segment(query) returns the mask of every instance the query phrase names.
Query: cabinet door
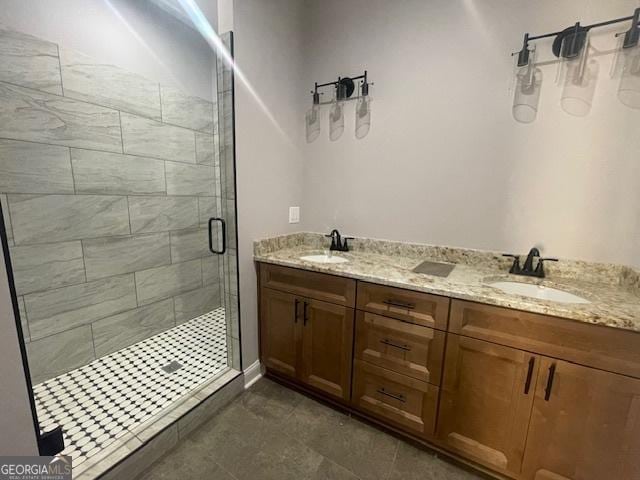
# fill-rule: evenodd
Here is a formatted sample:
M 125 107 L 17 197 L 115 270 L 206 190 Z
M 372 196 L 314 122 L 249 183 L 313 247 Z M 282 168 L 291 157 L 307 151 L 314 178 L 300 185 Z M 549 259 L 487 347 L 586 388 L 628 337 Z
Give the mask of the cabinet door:
M 463 456 L 506 474 L 512 475 L 520 473 L 536 382 L 539 358 L 526 352 L 479 340 L 452 334 L 448 334 L 440 409 L 438 420 L 438 440 L 451 450 Z
M 640 479 L 640 380 L 551 359 L 543 358 L 541 362 L 523 467 L 523 478 L 534 480 L 563 480 Z
M 302 357 L 301 380 L 305 383 L 330 395 L 348 401 L 350 397 L 354 313 L 353 309 L 316 300 L 304 299 L 300 314 L 302 321 Z
M 296 377 L 298 372 L 299 344 L 299 333 L 298 324 L 301 320 L 300 314 L 302 307 L 302 301 L 293 295 L 269 289 L 264 287 L 261 292 L 261 322 L 260 327 L 261 361 L 269 369 L 290 377 Z

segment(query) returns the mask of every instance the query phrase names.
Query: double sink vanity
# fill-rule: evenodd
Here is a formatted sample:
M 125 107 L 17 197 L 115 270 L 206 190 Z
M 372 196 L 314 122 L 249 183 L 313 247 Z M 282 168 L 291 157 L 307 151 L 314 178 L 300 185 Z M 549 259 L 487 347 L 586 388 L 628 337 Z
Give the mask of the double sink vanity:
M 355 239 L 350 252 L 329 252 L 322 234 L 294 234 L 254 243 L 254 256 L 259 269 L 260 357 L 267 374 L 454 457 L 496 477 L 533 480 L 640 479 L 640 282 L 637 271 L 626 267 L 569 261 L 553 264 L 546 279 L 508 275 L 510 261 L 495 253 L 372 240 Z

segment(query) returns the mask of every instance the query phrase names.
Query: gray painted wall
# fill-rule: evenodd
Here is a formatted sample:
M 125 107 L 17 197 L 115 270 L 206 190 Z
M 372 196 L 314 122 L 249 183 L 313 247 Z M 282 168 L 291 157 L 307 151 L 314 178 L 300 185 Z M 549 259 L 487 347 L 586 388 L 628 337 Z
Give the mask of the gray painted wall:
M 301 204 L 303 193 L 303 175 L 305 162 L 300 143 L 303 138 L 304 107 L 309 87 L 303 82 L 304 50 L 301 42 L 304 26 L 304 3 L 296 0 L 277 0 L 266 2 L 259 0 L 235 0 L 234 5 L 234 24 L 237 63 L 255 90 L 256 98 L 247 86 L 236 80 L 236 123 L 238 194 L 239 261 L 243 356 L 245 369 L 258 358 L 256 277 L 252 256 L 254 239 L 301 230 L 304 224 L 288 225 L 288 207 Z
M 362 0 L 259 1 L 235 0 L 234 16 L 238 61 L 279 126 L 275 126 L 246 88 L 237 87 L 237 115 L 241 301 L 245 365 L 258 358 L 256 280 L 252 258 L 252 240 L 299 230 L 326 232 L 337 226 L 345 234 L 494 250 L 525 252 L 535 243 L 542 245 L 548 255 L 640 265 L 640 162 L 639 113 L 620 104 L 616 98 L 617 80 L 609 78 L 615 32 L 627 29 L 627 25 L 598 31 L 592 45 L 603 53 L 598 86 L 591 114 L 585 118 L 571 117 L 559 109 L 560 88 L 555 83 L 556 64 L 542 66 L 545 78 L 538 121 L 530 125 L 517 124 L 511 116 L 514 70 L 510 53 L 519 47 L 524 32 L 545 32 L 573 24 L 578 18 L 585 23 L 629 15 L 639 5 L 637 0 L 591 1 L 572 0 L 457 2 Z M 346 107 L 345 135 L 335 143 L 328 140 L 328 109 L 323 109 L 322 134 L 314 144 L 304 144 L 304 112 L 309 108 L 312 83 L 361 72 L 367 68 L 373 81 L 372 127 L 368 138 L 355 140 L 353 104 Z M 302 224 L 287 224 L 287 207 L 301 205 Z M 539 45 L 542 61 L 551 61 L 548 41 Z
M 510 53 L 520 48 L 524 32 L 541 33 L 562 29 L 580 19 L 584 24 L 630 15 L 640 4 L 637 0 L 529 0 L 445 1 L 326 0 L 309 2 L 305 86 L 310 87 L 315 81 L 368 70 L 373 82 L 372 125 L 368 138 L 355 140 L 353 104 L 345 109 L 345 134 L 336 142 L 328 141 L 328 110 L 323 110 L 322 136 L 304 149 L 305 191 L 302 215 L 311 231 L 327 231 L 334 227 L 353 235 L 522 253 L 539 243 L 547 256 L 640 265 L 640 161 L 640 111 L 627 108 L 616 98 L 619 79 L 609 77 L 617 41 L 613 35 L 629 28 L 628 23 L 592 31 L 591 45 L 599 54 L 593 57 L 600 67 L 592 110 L 587 117 L 571 117 L 560 108 L 561 87 L 555 83 L 557 63 L 551 53 L 551 40 L 538 42 L 538 57 L 544 77 L 538 119 L 530 125 L 517 123 L 511 115 L 514 69 Z

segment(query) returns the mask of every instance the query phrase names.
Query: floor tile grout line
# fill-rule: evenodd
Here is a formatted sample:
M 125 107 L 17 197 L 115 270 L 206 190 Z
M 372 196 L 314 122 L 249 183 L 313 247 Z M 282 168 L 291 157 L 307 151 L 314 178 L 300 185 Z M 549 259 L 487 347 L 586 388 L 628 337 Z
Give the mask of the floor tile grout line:
M 384 480 L 388 480 L 392 477 L 391 476 L 393 473 L 399 450 L 400 446 L 400 439 L 396 439 L 396 445 L 392 461 L 391 462 L 387 473 L 384 478 Z

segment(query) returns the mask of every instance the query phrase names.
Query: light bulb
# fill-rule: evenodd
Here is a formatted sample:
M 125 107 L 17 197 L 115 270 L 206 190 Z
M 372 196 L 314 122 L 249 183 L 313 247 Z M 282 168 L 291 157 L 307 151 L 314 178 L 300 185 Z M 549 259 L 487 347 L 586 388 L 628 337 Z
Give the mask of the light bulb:
M 306 114 L 305 120 L 306 132 L 306 138 L 308 144 L 314 141 L 319 137 L 321 129 L 320 116 L 320 109 L 318 104 L 314 104 L 309 110 Z
M 342 135 L 344 131 L 344 113 L 343 102 L 336 99 L 336 102 L 332 106 L 330 113 L 330 140 L 335 141 L 339 139 Z
M 371 122 L 371 97 L 367 95 L 358 98 L 356 106 L 356 113 L 355 118 L 356 122 L 355 129 L 356 138 L 361 139 L 365 137 L 369 133 Z

